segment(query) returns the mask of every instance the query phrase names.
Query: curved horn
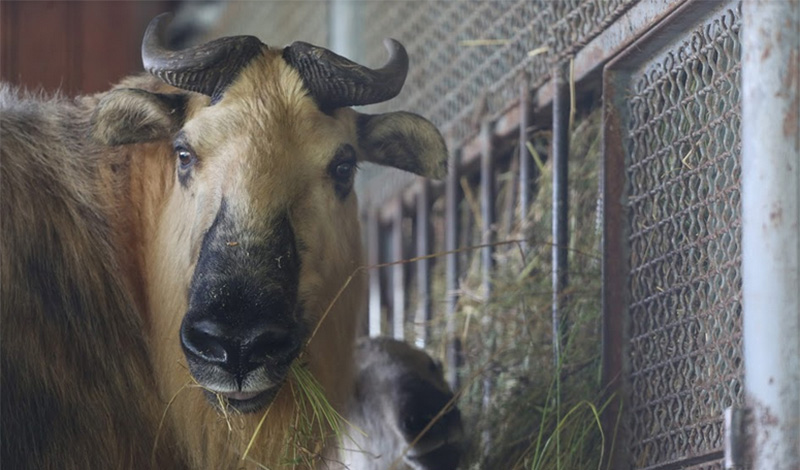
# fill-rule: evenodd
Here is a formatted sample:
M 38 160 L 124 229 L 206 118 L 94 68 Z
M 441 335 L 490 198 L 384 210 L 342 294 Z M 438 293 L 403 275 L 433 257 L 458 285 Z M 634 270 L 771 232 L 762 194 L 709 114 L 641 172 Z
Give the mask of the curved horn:
M 170 85 L 186 90 L 201 93 L 212 97 L 212 103 L 219 99 L 227 86 L 235 79 L 241 69 L 257 54 L 265 47 L 258 38 L 251 36 L 239 36 L 222 38 L 205 44 L 178 51 L 169 50 L 164 45 L 164 34 L 172 15 L 167 12 L 154 18 L 147 27 L 142 44 L 142 59 L 146 70 Z
M 389 53 L 389 59 L 382 68 L 374 70 L 355 63 L 326 49 L 302 42 L 296 42 L 284 49 L 283 58 L 300 73 L 306 86 L 321 108 L 326 109 L 333 109 L 341 107 L 372 104 L 389 100 L 399 93 L 404 83 L 408 70 L 408 56 L 404 47 L 396 40 L 386 38 L 384 44 Z

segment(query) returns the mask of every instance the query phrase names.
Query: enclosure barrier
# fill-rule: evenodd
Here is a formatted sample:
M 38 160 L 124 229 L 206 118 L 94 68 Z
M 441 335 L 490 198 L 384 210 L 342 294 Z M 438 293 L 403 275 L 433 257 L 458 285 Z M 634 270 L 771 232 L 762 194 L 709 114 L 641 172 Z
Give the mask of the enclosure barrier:
M 231 4 L 227 29 L 239 32 L 246 21 L 254 27 L 246 31 L 283 43 L 297 39 L 336 44 L 339 50 L 368 65 L 382 64 L 381 38 L 391 36 L 406 44 L 412 61 L 406 88 L 396 100 L 367 110 L 408 109 L 429 118 L 444 132 L 450 152 L 449 173 L 444 182 L 426 182 L 409 175 L 364 168 L 359 185 L 369 265 L 443 254 L 369 271 L 368 333 L 393 335 L 429 347 L 445 338 L 448 381 L 459 388 L 464 367 L 457 316 L 469 259 L 461 249 L 480 244 L 481 297 L 493 296 L 492 274 L 502 256 L 495 243 L 503 225 L 518 224 L 523 234 L 540 174 L 530 146 L 537 132 L 551 132 L 551 149 L 540 149 L 553 168 L 552 329 L 557 361 L 564 319 L 560 306 L 570 291 L 566 249 L 575 235 L 569 233 L 568 135 L 576 126 L 574 115 L 602 106 L 603 166 L 598 188 L 602 232 L 603 381 L 618 399 L 604 413 L 608 468 L 641 470 L 751 468 L 763 470 L 800 468 L 798 321 L 798 165 L 798 1 L 712 0 L 371 1 L 357 4 L 335 0 L 324 3 L 276 3 L 260 16 L 252 4 Z M 515 178 L 511 222 L 497 206 L 500 169 Z M 480 383 L 487 408 L 494 396 L 492 367 Z M 523 254 L 536 249 L 536 239 L 519 242 Z M 466 216 L 463 207 L 475 199 L 479 205 Z M 283 22 L 289 12 L 304 21 Z

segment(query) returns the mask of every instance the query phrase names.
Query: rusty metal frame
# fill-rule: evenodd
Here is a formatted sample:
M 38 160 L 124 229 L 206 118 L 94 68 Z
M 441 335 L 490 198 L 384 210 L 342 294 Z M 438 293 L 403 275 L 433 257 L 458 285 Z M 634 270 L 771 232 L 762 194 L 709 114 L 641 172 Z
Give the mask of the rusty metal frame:
M 624 468 L 627 456 L 618 443 L 627 441 L 624 428 L 618 429 L 618 420 L 629 393 L 625 379 L 627 372 L 626 368 L 628 319 L 627 312 L 628 298 L 627 269 L 629 257 L 627 239 L 625 176 L 624 178 L 625 156 L 621 131 L 622 125 L 619 114 L 612 112 L 621 99 L 617 95 L 617 90 L 622 88 L 612 68 L 607 68 L 604 74 L 603 115 L 604 143 L 603 178 L 603 308 L 602 341 L 603 382 L 609 396 L 612 400 L 603 415 L 603 425 L 606 435 L 615 437 L 606 441 L 607 448 L 605 454 L 610 463 L 609 468 Z
M 627 105 L 630 73 L 653 58 L 655 53 L 671 44 L 709 16 L 736 1 L 730 0 L 694 0 L 678 5 L 664 18 L 606 65 L 603 71 L 604 146 L 603 184 L 604 216 L 603 259 L 603 380 L 608 394 L 614 397 L 603 418 L 606 435 L 615 437 L 607 443 L 607 457 L 610 468 L 631 468 L 630 456 L 625 444 L 632 438 L 624 423 L 618 423 L 619 416 L 624 416 L 624 407 L 631 395 L 630 383 L 629 342 L 630 321 L 628 308 L 630 300 L 629 285 L 629 267 L 630 254 L 628 224 L 627 180 L 625 175 L 629 157 L 624 135 L 627 130 Z M 721 465 L 723 448 L 700 455 L 688 456 L 676 461 L 663 461 L 647 470 L 669 470 L 710 463 L 716 461 Z

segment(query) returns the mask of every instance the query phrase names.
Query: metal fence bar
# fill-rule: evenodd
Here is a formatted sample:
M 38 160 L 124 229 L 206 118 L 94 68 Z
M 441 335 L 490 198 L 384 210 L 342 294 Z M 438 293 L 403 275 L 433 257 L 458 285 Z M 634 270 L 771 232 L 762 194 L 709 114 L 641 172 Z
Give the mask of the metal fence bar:
M 495 194 L 495 164 L 493 152 L 492 133 L 492 124 L 488 121 L 484 121 L 481 126 L 480 135 L 481 144 L 480 167 L 480 197 L 482 244 L 487 245 L 495 242 L 495 224 L 496 214 L 494 198 Z M 492 276 L 494 269 L 494 246 L 484 246 L 481 250 L 481 278 L 484 301 L 488 303 L 492 296 Z M 483 391 L 482 406 L 484 415 L 490 411 L 494 377 L 486 373 L 483 378 Z M 491 440 L 491 430 L 487 428 L 482 431 L 482 444 L 487 455 L 489 450 L 488 446 Z M 497 339 L 495 333 L 490 333 L 488 346 L 490 351 L 495 351 Z M 483 321 L 486 325 L 492 321 L 492 316 L 485 311 Z
M 417 292 L 416 336 L 415 341 L 417 346 L 421 348 L 425 346 L 430 336 L 430 331 L 432 308 L 430 290 L 431 284 L 430 273 L 431 261 L 427 259 L 421 259 L 416 262 Z M 416 200 L 416 256 L 420 258 L 430 254 L 431 248 L 430 209 L 430 183 L 427 179 L 420 182 Z
M 447 369 L 447 379 L 452 389 L 458 389 L 460 385 L 458 370 L 460 363 L 460 344 L 456 328 L 456 313 L 458 302 L 458 254 L 452 252 L 458 248 L 458 235 L 460 227 L 458 212 L 458 206 L 460 197 L 459 178 L 459 164 L 460 158 L 458 152 L 452 149 L 448 164 L 449 170 L 445 185 L 445 250 L 449 252 L 446 256 L 445 286 L 446 290 L 446 335 L 448 342 L 446 357 Z
M 522 232 L 525 233 L 528 213 L 530 206 L 532 190 L 532 186 L 531 179 L 533 175 L 532 166 L 532 156 L 528 149 L 528 143 L 529 139 L 528 132 L 531 102 L 530 101 L 529 80 L 527 76 L 523 76 L 523 78 L 520 82 L 520 101 L 519 105 L 520 109 L 519 134 L 519 216 Z M 526 250 L 527 244 L 523 242 L 523 254 Z
M 495 165 L 493 154 L 491 123 L 487 121 L 481 125 L 481 143 L 482 147 L 480 161 L 480 204 L 482 223 L 482 243 L 486 245 L 495 242 L 495 224 L 496 214 L 494 196 L 495 198 Z M 481 267 L 483 293 L 487 301 L 491 296 L 492 284 L 492 275 L 494 267 L 494 247 L 486 246 L 481 249 Z
M 374 268 L 368 271 L 369 287 L 368 316 L 368 327 L 369 335 L 374 337 L 381 335 L 382 318 L 381 309 L 381 300 L 380 269 Z M 367 237 L 368 241 L 367 262 L 369 266 L 374 266 L 380 263 L 380 225 L 378 211 L 370 211 L 367 215 Z
M 562 337 L 565 327 L 566 319 L 561 308 L 565 301 L 564 297 L 568 282 L 568 245 L 569 241 L 568 224 L 568 168 L 570 113 L 570 90 L 568 80 L 569 74 L 566 65 L 562 64 L 554 69 L 553 129 L 552 148 L 553 170 L 553 189 L 552 224 L 553 228 L 552 269 L 553 301 L 552 315 L 554 359 L 558 365 L 563 344 Z
M 754 470 L 794 470 L 800 467 L 800 320 L 800 195 L 800 127 L 797 120 L 800 109 L 800 1 L 763 1 L 745 0 L 743 6 L 742 122 L 743 302 L 743 330 L 746 400 L 752 414 L 747 427 L 750 451 Z
M 405 316 L 405 289 L 404 282 L 405 268 L 406 264 L 399 263 L 392 266 L 392 319 L 393 329 L 392 334 L 395 339 L 404 340 L 405 336 L 404 332 Z M 395 203 L 395 209 L 392 219 L 392 257 L 393 261 L 399 261 L 404 259 L 403 240 L 402 232 L 403 214 L 402 200 L 400 195 Z
M 359 57 L 363 56 L 363 42 L 360 37 L 360 30 L 359 26 L 363 21 L 363 9 L 359 8 L 357 4 L 348 0 L 331 0 L 329 3 L 329 13 L 328 17 L 329 31 L 328 39 L 331 50 L 345 57 Z
M 748 467 L 744 455 L 746 447 L 744 436 L 743 422 L 745 412 L 743 408 L 737 407 L 727 407 L 724 412 L 724 449 L 723 470 L 744 470 Z

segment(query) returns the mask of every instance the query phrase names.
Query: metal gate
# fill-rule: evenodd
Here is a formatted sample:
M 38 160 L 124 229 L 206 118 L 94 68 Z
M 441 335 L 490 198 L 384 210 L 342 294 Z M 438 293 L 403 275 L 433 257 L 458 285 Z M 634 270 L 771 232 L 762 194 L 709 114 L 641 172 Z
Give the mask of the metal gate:
M 677 11 L 605 68 L 606 140 L 608 201 L 606 213 L 609 218 L 609 244 L 620 246 L 623 256 L 608 257 L 607 289 L 617 289 L 629 295 L 607 306 L 607 315 L 626 317 L 624 333 L 614 340 L 626 345 L 618 371 L 624 377 L 627 442 L 625 446 L 632 469 L 696 468 L 722 470 L 724 408 L 743 405 L 741 274 L 740 117 L 741 47 L 739 37 L 741 18 L 739 3 L 696 2 Z

